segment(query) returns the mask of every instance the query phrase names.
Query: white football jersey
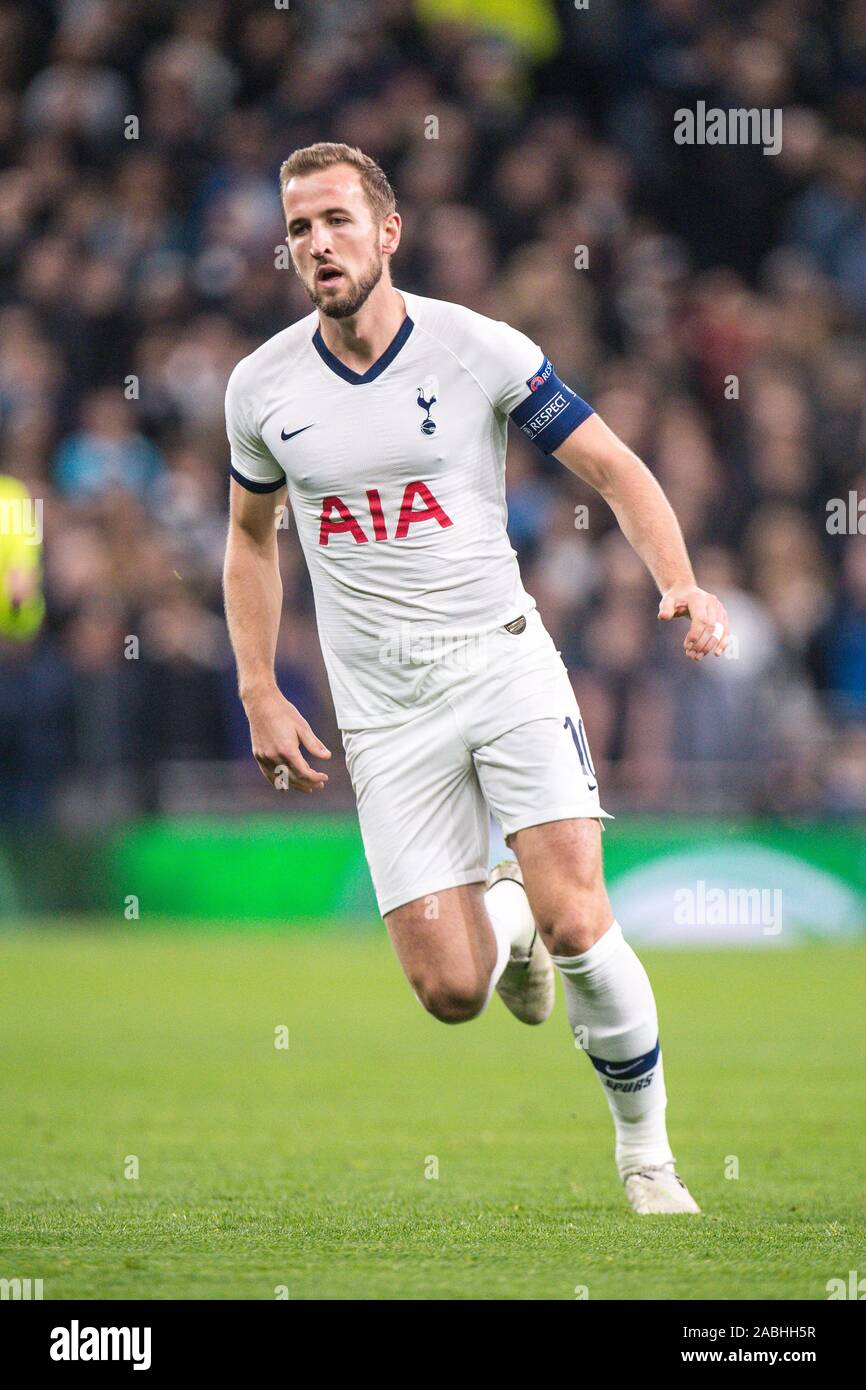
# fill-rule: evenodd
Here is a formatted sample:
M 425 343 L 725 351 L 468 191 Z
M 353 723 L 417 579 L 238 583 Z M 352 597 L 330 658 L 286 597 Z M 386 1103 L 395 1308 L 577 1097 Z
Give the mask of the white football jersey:
M 408 315 L 386 352 L 362 375 L 348 368 L 325 347 L 315 311 L 270 339 L 238 364 L 227 385 L 226 412 L 233 477 L 252 491 L 270 492 L 286 485 L 313 587 L 319 635 L 340 728 L 348 731 L 401 723 L 443 692 L 443 673 L 453 667 L 440 659 L 532 609 L 506 529 L 505 463 L 508 416 L 548 454 L 591 413 L 591 408 L 560 381 L 541 348 L 518 330 L 458 305 L 401 291 Z

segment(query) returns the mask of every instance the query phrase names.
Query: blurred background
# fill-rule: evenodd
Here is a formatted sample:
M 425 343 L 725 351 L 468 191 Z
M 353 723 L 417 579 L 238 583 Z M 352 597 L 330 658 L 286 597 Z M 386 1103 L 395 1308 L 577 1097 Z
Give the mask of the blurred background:
M 512 431 L 508 457 L 509 528 L 525 580 L 573 676 L 608 809 L 645 839 L 625 854 L 617 823 L 605 838 L 625 870 L 688 825 L 717 845 L 720 827 L 745 850 L 761 841 L 833 875 L 849 928 L 863 926 L 866 723 L 866 8 L 855 0 L 739 0 L 721 7 L 706 0 L 451 0 L 32 0 L 0 8 L 0 911 L 111 906 L 147 882 L 151 908 L 207 914 L 368 911 L 372 902 L 316 635 L 310 588 L 292 528 L 279 535 L 286 597 L 277 668 L 282 689 L 336 753 L 326 798 L 278 803 L 252 761 L 222 614 L 220 576 L 226 526 L 228 451 L 223 422 L 224 383 L 237 360 L 311 307 L 292 270 L 275 267 L 284 234 L 276 173 L 291 149 L 324 138 L 356 144 L 380 159 L 395 185 L 405 234 L 392 274 L 399 288 L 459 302 L 525 330 L 660 478 L 681 520 L 701 584 L 723 596 L 735 636 L 730 657 L 695 666 L 682 658 L 683 627 L 656 623 L 657 594 L 602 501 Z M 775 157 L 755 145 L 683 147 L 673 140 L 674 112 L 697 104 L 783 110 L 783 141 Z M 293 851 L 309 898 L 286 898 L 287 888 Z M 249 897 L 249 881 L 277 877 L 272 896 Z M 830 880 L 811 877 L 814 917 Z

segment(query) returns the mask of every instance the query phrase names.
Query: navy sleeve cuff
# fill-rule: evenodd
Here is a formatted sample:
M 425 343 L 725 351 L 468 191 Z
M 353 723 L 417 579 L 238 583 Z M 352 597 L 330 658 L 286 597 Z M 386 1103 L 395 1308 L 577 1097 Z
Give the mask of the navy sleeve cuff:
M 249 479 L 239 472 L 234 466 L 230 466 L 230 475 L 244 488 L 255 493 L 269 493 L 277 490 L 286 484 L 285 476 L 278 480 L 269 482 L 258 482 Z
M 532 393 L 511 412 L 511 418 L 524 434 L 545 454 L 553 453 L 564 441 L 593 411 L 589 405 L 558 378 L 549 360 L 545 358 L 536 374 L 526 382 Z

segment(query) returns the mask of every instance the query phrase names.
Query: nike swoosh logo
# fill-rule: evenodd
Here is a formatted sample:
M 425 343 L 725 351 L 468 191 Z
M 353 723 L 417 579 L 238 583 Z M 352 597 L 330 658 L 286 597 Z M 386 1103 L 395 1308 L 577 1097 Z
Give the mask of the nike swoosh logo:
M 281 438 L 283 441 L 287 441 L 299 434 L 312 427 L 314 423 L 300 429 L 287 433 L 283 430 L 281 430 Z
M 592 791 L 596 789 L 598 784 L 593 784 L 589 785 L 588 783 L 588 791 Z
M 605 1073 L 613 1076 L 620 1075 L 627 1071 L 631 1070 L 635 1063 L 630 1063 L 628 1066 L 615 1068 L 609 1064 L 606 1064 L 605 1069 Z

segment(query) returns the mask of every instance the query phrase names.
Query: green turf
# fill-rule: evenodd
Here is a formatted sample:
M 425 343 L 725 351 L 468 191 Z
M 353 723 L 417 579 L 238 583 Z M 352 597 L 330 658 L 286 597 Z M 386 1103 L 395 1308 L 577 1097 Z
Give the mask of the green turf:
M 673 1148 L 705 1214 L 697 1218 L 636 1218 L 626 1210 L 613 1168 L 608 1110 L 590 1065 L 572 1048 L 560 998 L 554 1018 L 542 1029 L 521 1028 L 496 1001 L 481 1021 L 449 1029 L 426 1016 L 411 995 L 381 934 L 269 936 L 141 931 L 132 924 L 71 932 L 19 931 L 0 939 L 2 1082 L 0 1086 L 0 1277 L 43 1278 L 45 1298 L 273 1298 L 279 1285 L 293 1298 L 571 1299 L 585 1285 L 591 1299 L 826 1298 L 826 1280 L 865 1269 L 862 1143 L 864 1120 L 862 993 L 866 948 L 736 953 L 646 953 L 662 1016 Z M 283 1023 L 291 1031 L 288 1051 L 274 1048 L 274 1029 Z M 138 1156 L 140 1177 L 124 1177 L 126 1156 Z M 438 1160 L 438 1180 L 424 1177 L 430 1155 Z M 732 1155 L 739 1161 L 739 1178 L 726 1179 Z

